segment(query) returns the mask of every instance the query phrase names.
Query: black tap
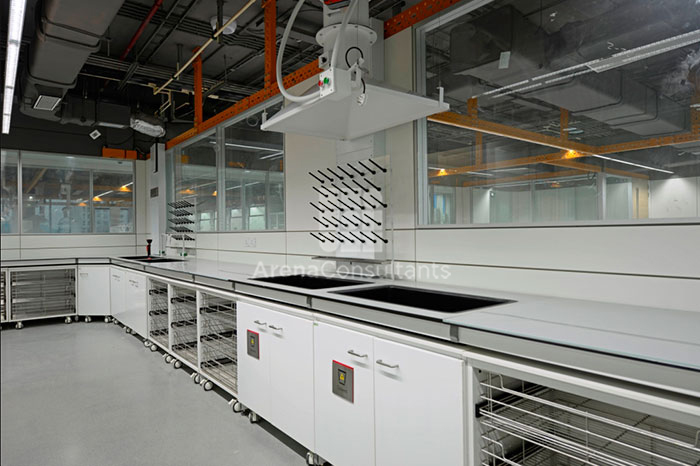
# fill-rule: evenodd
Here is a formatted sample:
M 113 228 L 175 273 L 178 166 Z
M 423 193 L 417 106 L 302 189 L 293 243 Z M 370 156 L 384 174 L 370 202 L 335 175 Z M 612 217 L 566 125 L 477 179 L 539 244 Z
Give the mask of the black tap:
M 153 240 L 151 239 L 146 239 L 147 245 L 146 247 L 147 251 L 147 256 L 150 257 L 151 255 L 151 245 Z

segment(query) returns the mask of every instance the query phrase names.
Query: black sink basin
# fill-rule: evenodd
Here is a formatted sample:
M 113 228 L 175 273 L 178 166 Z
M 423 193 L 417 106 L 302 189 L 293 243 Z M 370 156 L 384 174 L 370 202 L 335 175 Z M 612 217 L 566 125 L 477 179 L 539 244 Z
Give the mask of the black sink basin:
M 283 285 L 288 286 L 309 289 L 320 289 L 365 284 L 369 282 L 353 280 L 318 276 L 306 275 L 289 275 L 287 276 L 282 276 L 253 278 L 252 280 Z
M 389 285 L 355 290 L 335 291 L 333 293 L 359 298 L 434 311 L 453 313 L 466 311 L 506 303 L 511 301 L 478 296 L 465 295 L 436 291 L 419 289 Z
M 179 262 L 183 261 L 179 259 L 168 258 L 153 256 L 123 256 L 122 259 L 133 260 L 146 263 L 156 263 L 175 262 Z

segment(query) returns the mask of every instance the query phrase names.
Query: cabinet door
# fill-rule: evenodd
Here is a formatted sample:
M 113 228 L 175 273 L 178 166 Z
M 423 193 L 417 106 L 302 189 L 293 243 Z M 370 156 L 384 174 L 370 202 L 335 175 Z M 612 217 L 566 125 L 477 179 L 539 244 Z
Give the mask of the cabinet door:
M 117 320 L 121 322 L 125 314 L 125 294 L 126 290 L 125 283 L 125 270 L 114 267 L 110 267 L 110 309 L 111 313 Z
M 269 415 L 270 391 L 269 385 L 270 355 L 272 350 L 269 338 L 270 311 L 261 307 L 242 302 L 237 305 L 238 399 L 246 406 L 266 419 Z
M 94 316 L 97 315 L 110 315 L 110 293 L 105 293 L 105 290 L 110 288 L 110 266 L 78 266 L 78 314 Z
M 310 450 L 314 452 L 314 419 L 313 324 L 311 320 L 274 311 L 269 311 L 269 324 L 268 322 L 270 349 L 270 411 L 267 419 L 278 428 Z
M 350 330 L 318 322 L 314 327 L 315 397 L 315 430 L 316 452 L 335 466 L 374 465 L 374 413 L 373 350 L 372 337 Z M 334 392 L 334 384 L 342 384 L 342 386 L 336 386 L 336 390 L 350 396 L 351 401 Z
M 430 464 L 465 465 L 464 445 L 466 436 L 465 431 L 463 391 L 463 360 L 457 359 L 397 343 L 375 338 L 374 344 L 375 364 L 375 412 L 376 462 L 377 466 L 394 465 L 426 465 Z
M 134 332 L 143 337 L 147 337 L 147 277 L 142 274 L 127 271 L 125 274 L 126 282 L 126 311 L 122 323 L 131 328 Z

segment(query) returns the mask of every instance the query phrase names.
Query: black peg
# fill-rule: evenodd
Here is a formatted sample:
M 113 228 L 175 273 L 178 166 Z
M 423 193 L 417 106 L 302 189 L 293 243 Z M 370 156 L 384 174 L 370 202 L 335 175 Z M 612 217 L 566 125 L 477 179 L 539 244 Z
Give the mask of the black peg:
M 337 227 L 339 226 L 339 224 L 334 222 L 333 221 L 329 219 L 324 217 L 324 221 L 325 220 L 331 224 L 332 226 Z
M 348 237 L 341 232 L 337 232 L 338 234 L 351 243 L 355 244 L 353 243 L 356 242 L 352 239 Z
M 365 192 L 369 192 L 369 189 L 364 187 L 355 180 L 353 180 L 353 184 L 354 183 L 359 187 Z
M 320 242 L 324 243 L 327 242 L 323 239 L 319 237 L 315 234 L 312 232 L 310 232 L 311 237 L 312 236 L 319 241 L 322 241 Z
M 331 238 L 326 237 L 323 233 L 319 233 L 320 237 L 321 236 L 328 241 L 332 243 L 336 242 Z
M 328 188 L 324 186 L 321 186 L 321 189 L 323 189 L 327 191 L 330 195 L 335 195 L 333 196 L 338 195 L 332 191 Z
M 341 212 L 344 212 L 344 209 L 339 206 L 333 202 L 329 200 L 329 204 L 330 204 Z
M 371 159 L 368 159 L 369 162 L 373 164 L 373 165 L 379 169 L 384 173 L 388 172 L 387 171 L 387 169 L 381 166 L 375 162 Z
M 315 220 L 323 226 L 326 227 L 330 226 L 329 225 L 325 223 L 316 217 L 314 215 L 313 219 Z
M 361 161 L 357 162 L 364 168 L 369 171 L 372 175 L 376 174 L 376 171 L 367 166 Z
M 360 227 L 358 226 L 360 225 L 354 222 L 348 217 L 346 216 L 347 217 L 343 217 L 354 226 L 356 227 Z
M 351 179 L 355 176 L 354 175 L 348 172 L 341 167 L 339 165 L 338 169 L 341 171 Z
M 333 175 L 340 180 L 343 180 L 344 178 L 343 176 L 339 175 L 333 171 L 331 170 L 333 169 L 328 168 L 327 170 Z
M 384 208 L 388 207 L 388 204 L 384 203 L 380 200 L 378 199 L 374 196 L 370 194 L 370 198 L 371 197 L 377 202 L 383 206 Z
M 355 201 L 356 200 L 350 199 L 348 199 L 362 210 L 364 207 L 360 204 Z
M 360 231 L 360 235 L 361 234 L 371 241 L 373 242 L 371 243 L 376 243 L 376 240 L 371 237 L 363 232 L 364 231 Z
M 353 211 L 354 209 L 354 208 L 348 205 L 344 202 L 342 200 L 338 199 L 338 202 L 344 206 L 349 210 Z M 342 212 L 342 209 L 341 210 Z
M 342 216 L 339 216 L 337 220 L 342 226 L 347 227 L 350 225 L 348 224 L 343 222 L 342 220 Z
M 326 198 L 330 197 L 324 193 L 314 186 L 312 188 L 320 194 L 324 196 Z
M 358 194 L 359 191 L 357 191 L 353 188 L 343 181 L 342 184 L 352 191 L 353 194 Z
M 365 197 L 360 197 L 360 199 L 366 203 L 372 208 L 376 208 L 376 206 L 365 199 L 363 198 Z
M 353 214 L 353 217 L 359 221 L 366 226 L 370 226 L 370 223 L 368 223 L 363 220 L 356 215 Z
M 382 237 L 373 231 L 370 232 L 375 235 L 375 236 L 381 240 L 386 244 L 390 241 Z
M 345 195 L 349 194 L 347 192 L 342 190 L 341 188 L 334 184 L 331 185 L 341 193 L 344 195 Z
M 317 170 L 320 174 L 331 182 L 335 181 L 334 180 L 334 179 L 330 177 L 320 170 Z
M 363 176 L 364 176 L 364 173 L 359 171 L 355 167 L 350 164 L 348 164 L 349 167 L 355 171 L 358 175 Z
M 364 180 L 370 185 L 376 189 L 377 191 L 381 191 L 381 188 L 377 186 L 371 181 L 368 179 Z
M 321 213 L 323 213 L 326 211 L 317 206 L 312 202 L 309 202 L 309 204 Z
M 341 243 L 344 243 L 344 240 L 338 237 L 334 234 L 331 232 L 329 232 L 330 237 L 331 236 Z
M 325 183 L 325 180 L 323 180 L 318 177 L 311 172 L 308 172 L 308 174 L 321 183 Z
M 369 219 L 376 224 L 376 225 L 381 226 L 381 222 L 378 222 L 377 220 L 365 213 L 363 215 Z
M 330 212 L 334 212 L 334 210 L 330 207 L 329 207 L 322 202 L 320 201 L 317 202 L 323 207 Z M 329 200 L 328 202 L 330 202 Z
M 366 242 L 362 238 L 358 236 L 353 232 L 349 232 L 349 234 L 350 234 L 354 237 L 359 241 L 364 244 Z

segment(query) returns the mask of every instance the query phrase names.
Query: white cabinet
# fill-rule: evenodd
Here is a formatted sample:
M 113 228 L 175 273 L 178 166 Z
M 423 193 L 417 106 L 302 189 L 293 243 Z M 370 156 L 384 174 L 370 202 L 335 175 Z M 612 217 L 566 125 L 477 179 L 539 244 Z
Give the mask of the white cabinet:
M 237 306 L 238 356 L 238 397 L 242 403 L 303 445 L 312 450 L 314 446 L 313 345 L 313 322 L 309 319 L 242 302 Z
M 110 267 L 102 265 L 80 265 L 78 268 L 78 314 L 90 316 L 104 315 L 106 316 L 111 315 L 110 308 Z
M 120 322 L 125 312 L 125 270 L 115 267 L 110 267 L 110 287 L 109 289 L 111 314 Z
M 374 464 L 374 424 L 373 337 L 365 334 L 323 323 L 317 323 L 314 328 L 315 362 L 315 416 L 316 452 L 335 466 L 343 466 L 370 465 Z M 334 373 L 334 362 L 342 365 L 347 389 L 351 393 L 352 401 L 333 393 L 334 378 L 340 374 Z
M 432 464 L 465 465 L 465 411 L 463 383 L 463 360 L 378 338 L 374 338 L 375 373 L 374 386 L 376 465 L 386 465 L 419 466 Z
M 125 325 L 133 330 L 134 332 L 143 337 L 147 337 L 147 294 L 148 290 L 147 283 L 147 276 L 143 274 L 129 271 L 125 271 L 125 310 L 124 314 L 119 320 Z

